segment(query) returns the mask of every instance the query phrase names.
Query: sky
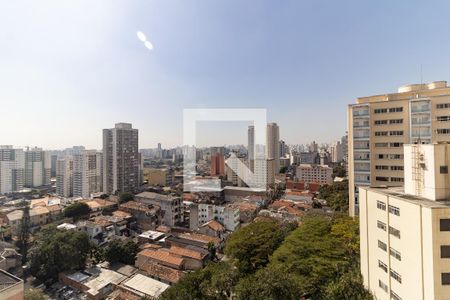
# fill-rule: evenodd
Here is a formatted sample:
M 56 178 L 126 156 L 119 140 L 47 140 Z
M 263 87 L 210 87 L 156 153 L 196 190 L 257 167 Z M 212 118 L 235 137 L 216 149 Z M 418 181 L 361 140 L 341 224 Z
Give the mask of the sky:
M 0 143 L 18 146 L 39 146 L 49 150 L 81 145 L 95 149 L 101 149 L 103 128 L 112 128 L 117 122 L 128 122 L 140 130 L 140 148 L 156 147 L 159 141 L 163 147 L 182 145 L 182 121 L 184 108 L 266 108 L 268 122 L 277 122 L 280 127 L 280 137 L 289 144 L 308 143 L 312 141 L 330 142 L 339 138 L 346 132 L 346 106 L 355 102 L 356 97 L 393 92 L 401 85 L 450 79 L 450 32 L 450 1 L 360 1 L 312 0 L 308 1 L 226 0 L 208 1 L 180 0 L 138 1 L 83 0 L 63 1 L 58 0 L 0 1 Z M 223 124 L 207 126 L 200 130 L 203 142 L 217 145 L 246 143 L 246 123 L 228 127 Z M 142 31 L 153 46 L 152 50 L 147 49 L 135 34 Z

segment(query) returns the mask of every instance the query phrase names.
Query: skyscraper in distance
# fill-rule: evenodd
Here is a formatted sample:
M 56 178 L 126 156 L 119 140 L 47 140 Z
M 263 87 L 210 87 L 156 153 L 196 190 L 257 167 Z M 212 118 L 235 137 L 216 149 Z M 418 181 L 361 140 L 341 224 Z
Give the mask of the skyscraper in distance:
M 139 174 L 140 170 L 140 165 L 138 147 L 138 129 L 133 129 L 131 123 L 117 123 L 113 129 L 103 129 L 103 191 L 108 194 L 112 194 L 118 192 L 132 192 L 138 190 L 140 178 Z
M 266 158 L 270 160 L 273 160 L 273 167 L 275 174 L 278 174 L 280 170 L 280 158 L 279 135 L 279 126 L 275 123 L 269 123 L 267 124 L 266 149 Z

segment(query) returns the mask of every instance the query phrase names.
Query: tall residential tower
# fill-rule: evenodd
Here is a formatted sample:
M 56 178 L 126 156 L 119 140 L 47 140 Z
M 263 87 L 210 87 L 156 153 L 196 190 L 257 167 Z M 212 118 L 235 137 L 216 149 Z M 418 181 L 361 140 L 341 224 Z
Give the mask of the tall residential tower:
M 113 129 L 103 129 L 103 189 L 105 193 L 110 194 L 118 192 L 132 192 L 138 189 L 140 182 L 140 178 L 139 174 L 140 164 L 138 148 L 138 129 L 133 129 L 131 124 L 127 123 L 117 123 Z
M 445 81 L 439 81 L 428 84 L 416 84 L 400 87 L 396 93 L 357 98 L 356 103 L 348 106 L 348 163 L 349 185 L 349 209 L 350 215 L 354 216 L 358 214 L 358 197 L 357 186 L 404 186 L 404 163 L 403 144 L 414 143 L 425 144 L 435 142 L 450 141 L 450 89 Z

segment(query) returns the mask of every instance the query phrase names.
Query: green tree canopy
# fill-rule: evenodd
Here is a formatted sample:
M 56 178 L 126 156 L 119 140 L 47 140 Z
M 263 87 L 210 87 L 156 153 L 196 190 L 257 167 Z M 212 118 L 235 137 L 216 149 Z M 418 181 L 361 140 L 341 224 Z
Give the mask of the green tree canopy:
M 346 271 L 350 268 L 353 257 L 348 257 L 349 250 L 344 242 L 343 233 L 336 234 L 332 234 L 333 225 L 341 223 L 341 218 L 335 220 L 330 217 L 305 217 L 301 226 L 295 230 L 287 237 L 282 245 L 276 250 L 271 258 L 271 262 L 270 266 L 279 268 L 292 275 L 298 287 L 307 295 L 317 296 L 321 294 L 321 287 L 340 274 L 340 272 Z
M 245 274 L 252 273 L 266 265 L 269 261 L 269 257 L 278 247 L 283 241 L 290 231 L 294 229 L 293 225 L 289 223 L 282 223 L 270 218 L 265 218 L 256 221 L 232 233 L 228 238 L 225 249 L 225 254 L 234 259 L 240 272 Z
M 341 182 L 335 182 L 329 185 L 325 185 L 321 187 L 320 186 L 318 198 L 326 200 L 329 207 L 338 212 L 348 212 L 349 193 L 348 190 L 348 182 L 349 181 L 345 180 Z
M 357 271 L 353 271 L 345 273 L 328 284 L 325 289 L 324 293 L 324 299 L 331 299 L 354 300 L 373 300 L 373 296 L 365 289 L 362 283 L 362 279 L 358 269 Z
M 77 202 L 75 203 L 70 205 L 64 209 L 64 216 L 70 218 L 74 218 L 72 219 L 77 220 L 84 216 L 86 216 L 89 214 L 90 210 L 89 206 L 86 203 L 82 202 Z
M 58 230 L 55 225 L 50 225 L 43 228 L 37 236 L 34 244 L 30 250 L 29 255 L 29 261 L 30 273 L 47 285 L 56 281 L 60 272 L 78 270 L 83 269 L 85 265 L 86 259 L 90 251 L 91 245 L 88 236 L 83 232 L 68 230 Z
M 46 300 L 49 298 L 39 289 L 30 289 L 26 291 L 25 290 L 24 300 Z
M 168 289 L 161 295 L 160 299 L 165 300 L 182 300 L 201 299 L 222 300 L 226 300 L 230 298 L 232 291 L 238 280 L 239 276 L 237 269 L 228 262 L 211 262 L 203 269 L 189 273 L 185 276 L 177 283 Z
M 301 294 L 298 287 L 290 274 L 285 272 L 279 268 L 271 267 L 267 267 L 262 269 L 261 269 L 254 274 L 248 276 L 239 281 L 235 289 L 235 291 L 239 300 L 257 300 L 261 299 L 272 300 L 293 300 L 300 299 Z
M 139 246 L 134 242 L 130 240 L 125 242 L 118 240 L 114 240 L 107 245 L 103 252 L 105 260 L 111 263 L 121 262 L 121 263 L 134 265 L 136 256 L 139 250 Z
M 132 193 L 126 192 L 122 192 L 124 193 L 120 193 L 119 198 L 119 202 L 120 204 L 123 203 L 130 201 L 134 199 L 134 195 Z

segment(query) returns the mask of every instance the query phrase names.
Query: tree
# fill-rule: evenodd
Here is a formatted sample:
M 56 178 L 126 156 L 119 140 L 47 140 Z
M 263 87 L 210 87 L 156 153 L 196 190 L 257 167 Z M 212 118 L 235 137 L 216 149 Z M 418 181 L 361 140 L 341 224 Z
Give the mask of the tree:
M 90 210 L 89 206 L 84 202 L 76 202 L 76 203 L 69 205 L 64 211 L 64 216 L 69 218 L 73 218 L 74 221 L 79 220 L 81 217 L 86 216 L 89 214 Z
M 270 267 L 266 267 L 249 276 L 246 277 L 239 281 L 235 289 L 237 295 L 237 299 L 241 300 L 257 300 L 261 299 L 274 300 L 291 300 L 300 299 L 301 294 L 298 287 L 290 274 L 285 272 L 279 268 Z
M 222 300 L 230 299 L 234 287 L 238 281 L 239 277 L 239 274 L 236 268 L 229 262 L 211 262 L 203 269 L 188 273 L 178 282 L 165 291 L 161 296 L 160 299 L 165 300 L 182 300 L 199 299 Z
M 362 279 L 360 274 L 358 270 L 350 272 L 344 273 L 344 274 L 328 284 L 325 289 L 324 294 L 324 299 L 331 299 L 354 300 L 373 300 L 373 296 L 364 287 L 362 283 Z
M 349 260 L 346 256 L 347 251 L 339 238 L 331 234 L 333 219 L 329 217 L 318 216 L 308 217 L 303 218 L 301 225 L 288 236 L 283 243 L 273 254 L 271 258 L 271 262 L 269 266 L 278 268 L 291 275 L 299 290 L 303 291 L 308 296 L 316 297 L 320 296 L 321 287 L 339 274 L 340 270 L 347 270 L 349 265 Z
M 42 291 L 38 289 L 31 289 L 25 291 L 24 300 L 46 300 L 48 299 Z
M 27 205 L 28 206 L 24 206 L 23 211 L 21 222 L 19 229 L 18 240 L 16 244 L 22 256 L 22 264 L 25 264 L 27 260 L 28 250 L 29 246 L 30 228 L 30 223 L 29 206 Z
M 58 230 L 55 225 L 44 226 L 37 236 L 34 244 L 30 250 L 29 257 L 29 261 L 30 273 L 45 284 L 50 285 L 56 281 L 60 272 L 79 270 L 85 268 L 86 259 L 91 249 L 91 245 L 87 234 L 83 232 L 68 230 Z
M 339 177 L 345 177 L 347 174 L 345 167 L 341 165 L 338 165 L 333 168 L 332 177 L 332 178 Z
M 122 192 L 124 193 L 120 193 L 119 198 L 119 204 L 121 204 L 129 201 L 134 200 L 134 195 L 130 193 L 126 192 Z
M 327 205 L 335 211 L 342 212 L 348 212 L 348 201 L 349 197 L 348 188 L 348 182 L 349 181 L 345 180 L 341 182 L 335 182 L 329 185 L 325 185 L 321 187 L 320 186 L 318 198 L 323 199 L 327 201 Z
M 216 253 L 216 248 L 214 242 L 210 241 L 207 245 L 209 254 L 210 254 L 210 259 L 213 261 L 217 258 Z
M 103 252 L 105 260 L 111 263 L 121 262 L 121 263 L 134 265 L 136 256 L 139 250 L 139 246 L 131 240 L 125 242 L 118 240 L 114 240 L 107 245 Z
M 254 222 L 245 227 L 239 229 L 230 235 L 227 241 L 224 253 L 234 259 L 239 271 L 244 274 L 250 274 L 263 267 L 269 262 L 269 257 L 281 243 L 293 228 L 291 224 L 285 224 L 270 218 L 265 218 Z
M 280 173 L 282 174 L 286 173 L 287 169 L 288 168 L 284 166 L 280 168 Z

